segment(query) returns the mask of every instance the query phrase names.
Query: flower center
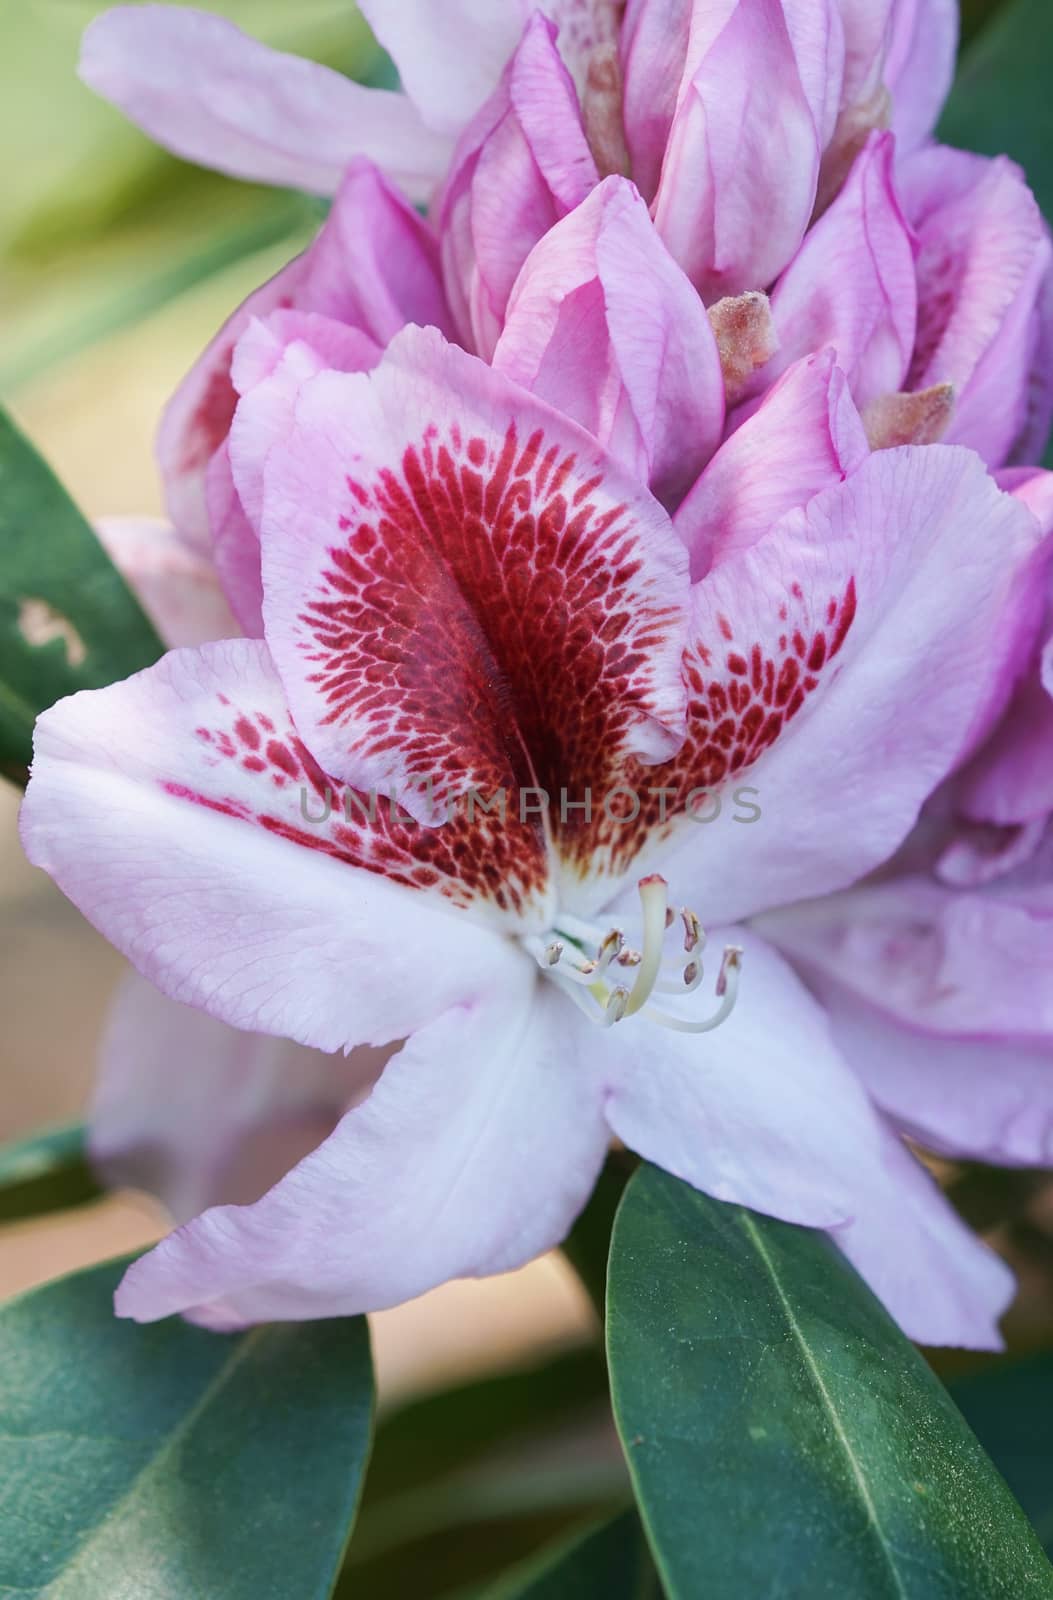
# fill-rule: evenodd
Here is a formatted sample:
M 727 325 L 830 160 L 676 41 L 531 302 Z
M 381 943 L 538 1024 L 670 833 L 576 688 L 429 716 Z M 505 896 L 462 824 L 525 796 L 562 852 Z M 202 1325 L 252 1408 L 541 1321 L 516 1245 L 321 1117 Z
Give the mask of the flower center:
M 676 1031 L 699 1033 L 711 1032 L 728 1018 L 736 1003 L 742 952 L 740 946 L 725 946 L 715 985 L 717 1009 L 705 1018 L 682 1017 L 654 1003 L 654 996 L 693 994 L 704 979 L 703 954 L 707 938 L 696 914 L 684 906 L 677 914 L 669 904 L 667 882 L 654 873 L 638 882 L 642 911 L 642 937 L 638 949 L 627 944 L 622 929 L 613 927 L 606 930 L 562 912 L 548 933 L 524 937 L 523 944 L 541 968 L 593 1022 L 606 1028 L 638 1013 Z M 682 951 L 669 959 L 664 954 L 667 935 L 678 921 L 683 929 Z

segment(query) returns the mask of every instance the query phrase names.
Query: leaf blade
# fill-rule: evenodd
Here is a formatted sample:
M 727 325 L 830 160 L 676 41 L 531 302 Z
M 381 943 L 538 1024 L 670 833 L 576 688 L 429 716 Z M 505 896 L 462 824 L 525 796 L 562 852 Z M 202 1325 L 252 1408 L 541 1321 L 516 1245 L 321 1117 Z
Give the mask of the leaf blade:
M 57 700 L 80 689 L 98 687 L 147 666 L 160 656 L 164 648 L 148 618 L 97 540 L 92 529 L 43 459 L 6 414 L 0 409 L 0 765 L 11 770 L 30 761 L 34 717 Z
M 651 1167 L 632 1179 L 614 1228 L 608 1304 L 608 1344 L 615 1415 L 655 1559 L 671 1600 L 704 1592 L 708 1598 L 853 1596 L 853 1600 L 965 1600 L 1053 1595 L 1053 1573 L 1020 1510 L 930 1369 L 826 1237 L 713 1201 Z
M 149 1573 L 151 1600 L 189 1600 L 207 1594 L 237 1600 L 289 1595 L 320 1600 L 331 1592 L 357 1506 L 372 1427 L 372 1386 L 364 1320 L 283 1325 L 227 1338 L 171 1321 L 141 1328 L 113 1318 L 112 1295 L 125 1261 L 76 1274 L 21 1298 L 0 1310 L 0 1367 L 6 1379 L 0 1399 L 0 1469 L 6 1486 L 0 1517 L 0 1586 L 39 1600 L 126 1600 L 143 1594 L 144 1575 Z

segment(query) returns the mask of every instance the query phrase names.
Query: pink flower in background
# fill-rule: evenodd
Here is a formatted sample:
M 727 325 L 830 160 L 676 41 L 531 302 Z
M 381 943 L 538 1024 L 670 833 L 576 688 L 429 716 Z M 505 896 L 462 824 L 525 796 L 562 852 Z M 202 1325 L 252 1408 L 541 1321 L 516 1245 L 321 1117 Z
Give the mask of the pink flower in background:
M 371 372 L 290 377 L 285 427 L 274 441 L 272 374 L 241 399 L 234 433 L 258 458 L 265 637 L 179 651 L 125 684 L 69 699 L 43 717 L 22 826 L 28 851 L 153 983 L 222 1022 L 330 1052 L 406 1042 L 334 1132 L 254 1205 L 211 1208 L 134 1267 L 119 1308 L 146 1320 L 178 1310 L 216 1326 L 353 1311 L 400 1301 L 450 1276 L 503 1270 L 558 1242 L 589 1193 L 611 1134 L 702 1189 L 833 1233 L 914 1337 L 987 1345 L 1011 1288 L 1007 1271 L 965 1231 L 862 1085 L 822 1011 L 760 928 L 778 908 L 845 889 L 894 854 L 927 797 L 981 740 L 1004 707 L 1036 623 L 1031 595 L 1043 532 L 1026 504 L 996 490 L 975 455 L 945 446 L 870 454 L 833 358 L 807 357 L 714 457 L 673 523 L 637 478 L 561 412 L 428 331 L 408 329 Z M 369 812 L 365 790 L 390 784 L 419 812 L 412 780 L 427 774 L 462 806 L 438 827 Z M 694 791 L 721 792 L 748 780 L 764 811 L 755 828 L 726 820 L 718 841 L 690 813 Z M 736 1006 L 737 956 L 726 958 L 717 1001 L 698 990 L 704 953 L 690 912 L 668 931 L 668 901 L 703 914 L 714 946 L 746 950 Z M 204 1062 L 195 1078 L 203 1116 L 236 1119 L 237 1100 Z M 465 812 L 465 789 L 510 796 L 507 816 Z M 643 797 L 639 815 L 611 816 L 603 800 L 619 786 Z M 722 461 L 728 451 L 768 462 L 763 481 Z M 664 460 L 669 439 L 646 435 L 640 460 Z M 554 797 L 546 813 L 516 806 L 539 787 Z M 155 1126 L 165 1120 L 165 1092 L 147 1080 Z M 330 789 L 332 815 L 307 822 L 301 791 L 322 811 Z M 597 808 L 558 810 L 560 790 Z

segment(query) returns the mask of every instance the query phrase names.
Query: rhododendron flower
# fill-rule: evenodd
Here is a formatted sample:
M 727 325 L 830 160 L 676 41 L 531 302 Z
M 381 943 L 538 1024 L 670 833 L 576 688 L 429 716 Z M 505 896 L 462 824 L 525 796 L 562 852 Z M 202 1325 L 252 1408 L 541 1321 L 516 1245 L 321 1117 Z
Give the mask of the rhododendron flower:
M 171 515 L 179 528 L 214 548 L 241 626 L 261 632 L 258 563 L 226 445 L 237 396 L 230 354 L 249 321 L 282 310 L 301 313 L 300 334 L 321 366 L 366 367 L 404 323 L 430 324 L 508 369 L 542 393 L 553 365 L 596 360 L 595 339 L 608 336 L 617 366 L 639 317 L 655 350 L 665 335 L 678 341 L 656 400 L 626 391 L 621 405 L 587 380 L 573 415 L 599 406 L 601 436 L 650 403 L 689 407 L 682 436 L 695 442 L 670 480 L 665 462 L 646 463 L 651 483 L 669 508 L 707 460 L 721 426 L 735 428 L 792 363 L 833 346 L 874 445 L 963 442 L 996 467 L 1038 456 L 1052 418 L 1050 249 L 1046 228 L 1015 166 L 928 143 L 953 68 L 958 18 L 953 0 L 635 0 L 485 0 L 376 0 L 362 8 L 399 67 L 404 93 L 364 88 L 323 67 L 269 50 L 219 17 L 162 6 L 117 7 L 88 28 L 81 69 L 86 80 L 178 153 L 236 174 L 334 194 L 333 212 L 313 247 L 249 299 L 205 354 L 171 404 L 158 444 Z M 632 289 L 649 271 L 663 281 L 650 313 Z M 421 221 L 394 185 L 430 201 L 430 222 Z M 686 299 L 694 289 L 708 308 L 712 332 Z M 650 242 L 629 196 L 655 220 Z M 346 324 L 359 338 L 345 338 L 319 318 Z
M 894 1132 L 906 1114 L 866 1092 L 821 1009 L 763 929 L 786 906 L 847 890 L 897 851 L 929 796 L 989 735 L 1032 648 L 1044 530 L 1023 497 L 1000 492 L 973 453 L 946 445 L 869 453 L 842 374 L 828 355 L 805 357 L 713 458 L 672 521 L 638 476 L 563 413 L 430 330 L 406 329 L 369 372 L 307 371 L 262 363 L 240 402 L 234 433 L 262 555 L 264 636 L 177 651 L 125 683 L 67 699 L 42 717 L 22 825 L 27 851 L 154 984 L 222 1022 L 329 1052 L 404 1044 L 332 1134 L 253 1205 L 210 1208 L 129 1270 L 118 1309 L 146 1321 L 178 1310 L 216 1327 L 380 1308 L 452 1276 L 504 1270 L 560 1240 L 590 1191 L 611 1135 L 707 1192 L 831 1232 L 915 1338 L 987 1345 L 1012 1287 L 1007 1269 L 966 1231 Z M 699 802 L 748 781 L 762 821 L 706 835 Z M 232 1100 L 209 1095 L 207 1061 L 198 1075 L 204 1117 L 232 1117 Z M 403 808 L 373 802 L 389 785 Z

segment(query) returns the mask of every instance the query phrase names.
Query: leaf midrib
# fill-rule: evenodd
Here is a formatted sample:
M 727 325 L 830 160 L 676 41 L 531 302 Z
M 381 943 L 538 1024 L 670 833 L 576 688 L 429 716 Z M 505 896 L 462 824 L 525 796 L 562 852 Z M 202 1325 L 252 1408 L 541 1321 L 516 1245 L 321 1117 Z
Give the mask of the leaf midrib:
M 791 1333 L 828 1415 L 837 1441 L 846 1459 L 883 1558 L 888 1568 L 898 1600 L 910 1600 L 892 1553 L 864 1472 L 829 1390 L 823 1378 L 780 1280 L 778 1272 L 752 1217 L 744 1211 L 741 1218 L 743 1226 L 768 1273 Z

